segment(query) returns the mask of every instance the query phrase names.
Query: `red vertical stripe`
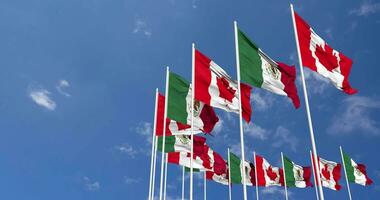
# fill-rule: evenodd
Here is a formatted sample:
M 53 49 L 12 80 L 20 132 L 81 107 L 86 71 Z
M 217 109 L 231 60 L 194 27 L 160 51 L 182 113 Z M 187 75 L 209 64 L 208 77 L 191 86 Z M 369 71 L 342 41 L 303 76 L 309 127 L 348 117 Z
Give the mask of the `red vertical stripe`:
M 243 117 L 246 122 L 250 122 L 251 121 L 251 117 L 252 109 L 250 103 L 251 88 L 249 85 L 242 83 L 240 83 L 241 93 L 242 93 L 241 97 L 242 109 L 242 113 Z
M 210 105 L 211 97 L 208 91 L 209 87 L 211 83 L 211 75 L 210 64 L 211 60 L 197 50 L 195 50 L 195 99 L 196 99 Z
M 170 163 L 177 164 L 178 166 L 180 159 L 180 152 L 170 152 L 168 153 L 167 154 L 168 158 L 168 162 Z
M 284 85 L 285 86 L 284 90 L 287 95 L 292 101 L 295 108 L 299 108 L 300 106 L 300 100 L 298 95 L 297 88 L 295 83 L 296 79 L 296 68 L 293 66 L 289 66 L 283 63 L 280 63 L 279 61 L 278 66 L 281 73 L 281 81 Z
M 256 155 L 256 169 L 258 182 L 258 186 L 266 186 L 265 175 L 264 169 L 263 166 L 263 157 Z
M 159 94 L 158 97 L 157 107 L 156 120 L 156 135 L 159 136 L 163 136 L 163 127 L 164 119 L 165 96 L 161 94 Z

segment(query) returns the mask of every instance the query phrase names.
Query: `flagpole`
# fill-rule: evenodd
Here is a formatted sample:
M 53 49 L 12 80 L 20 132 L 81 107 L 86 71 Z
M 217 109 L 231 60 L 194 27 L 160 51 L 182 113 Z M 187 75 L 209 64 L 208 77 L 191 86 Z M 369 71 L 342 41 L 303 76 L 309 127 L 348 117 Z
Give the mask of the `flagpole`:
M 164 195 L 163 199 L 166 200 L 167 194 L 166 196 L 167 182 L 167 174 L 168 160 L 168 156 L 166 153 L 165 158 L 165 171 L 164 186 Z
M 310 158 L 312 165 L 313 174 L 314 180 L 316 197 L 318 197 L 315 199 L 319 200 L 318 190 L 317 186 L 318 187 L 316 180 L 316 175 L 313 159 L 312 153 L 310 150 Z
M 184 196 L 185 188 L 184 190 L 185 178 L 185 166 L 182 166 L 182 200 L 184 200 Z
M 163 200 L 163 182 L 164 176 L 163 178 L 164 172 L 164 166 L 165 160 L 164 162 L 165 149 L 165 145 L 166 127 L 167 109 L 168 102 L 168 98 L 169 80 L 169 68 L 167 65 L 166 74 L 166 81 L 165 92 L 165 96 L 166 100 L 165 101 L 163 127 L 163 139 L 161 157 L 161 166 L 160 185 L 160 191 L 159 200 Z
M 206 183 L 207 185 L 206 176 L 206 171 L 204 171 L 204 200 L 208 199 L 207 198 L 207 186 Z
M 158 88 L 156 88 L 155 99 L 155 104 L 154 119 L 153 128 L 152 139 L 152 143 L 151 160 L 150 172 L 149 187 L 149 195 L 148 199 L 151 199 L 152 193 L 152 187 L 154 187 L 152 182 L 153 176 L 153 166 L 154 158 L 155 142 L 156 124 L 157 109 L 158 101 Z
M 237 23 L 238 22 L 234 21 L 234 25 L 235 45 L 236 58 L 237 76 L 238 87 L 239 99 L 239 114 L 240 132 L 240 136 L 241 150 L 242 160 L 245 162 L 244 140 L 242 114 L 242 107 L 241 102 L 242 96 L 241 92 L 240 79 L 240 64 L 239 55 L 238 40 Z M 246 179 L 246 173 L 244 168 L 243 171 L 243 192 L 244 200 L 247 200 L 247 196 Z
M 282 165 L 283 169 L 284 182 L 285 194 L 285 199 L 288 200 L 288 194 L 287 190 L 286 175 L 284 161 L 283 152 L 281 152 Z
M 195 45 L 196 44 L 192 43 L 192 83 L 191 87 L 192 89 L 191 94 L 192 92 L 191 105 L 191 146 L 191 150 L 190 169 L 190 200 L 193 200 L 193 162 L 194 154 L 193 150 L 194 138 L 194 105 L 195 87 Z
M 314 135 L 312 121 L 309 105 L 308 96 L 305 80 L 304 76 L 303 67 L 300 50 L 298 36 L 296 28 L 294 12 L 293 6 L 294 5 L 290 4 L 294 31 L 297 48 L 298 55 L 299 61 L 299 66 L 301 74 L 301 77 L 304 95 L 306 109 L 310 134 L 312 146 L 313 155 L 315 163 L 318 163 L 317 156 L 317 152 Z M 320 197 L 321 200 L 324 200 L 323 190 L 321 184 L 318 184 L 319 193 Z M 316 169 L 317 179 L 317 183 L 321 183 L 319 174 L 319 167 L 317 164 L 315 168 Z
M 230 154 L 230 150 L 228 147 L 228 177 L 229 193 L 229 200 L 232 200 L 232 196 L 231 185 L 231 169 L 230 165 L 231 167 Z
M 151 200 L 155 199 L 154 198 L 155 188 L 155 182 L 156 170 L 157 154 L 157 147 L 158 141 L 157 141 L 158 139 L 156 135 L 155 137 L 155 141 L 154 156 L 153 170 L 152 185 L 152 189 Z
M 352 200 L 352 198 L 350 188 L 348 179 L 347 174 L 346 168 L 345 165 L 345 161 L 343 155 L 342 147 L 340 145 L 341 160 L 342 158 L 343 167 L 345 174 L 346 181 L 348 193 L 349 195 L 349 199 Z
M 254 169 L 255 173 L 255 179 L 256 193 L 256 200 L 259 200 L 259 194 L 258 189 L 259 191 L 258 184 L 257 170 L 256 159 L 256 153 L 254 150 L 254 163 L 255 171 Z

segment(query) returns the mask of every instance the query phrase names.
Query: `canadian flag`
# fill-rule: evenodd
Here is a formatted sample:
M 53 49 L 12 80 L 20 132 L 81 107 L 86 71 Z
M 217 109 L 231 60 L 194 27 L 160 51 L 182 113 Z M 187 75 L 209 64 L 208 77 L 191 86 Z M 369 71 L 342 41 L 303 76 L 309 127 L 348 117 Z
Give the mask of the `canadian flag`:
M 195 99 L 201 101 L 210 106 L 222 109 L 229 112 L 239 113 L 239 106 L 238 83 L 234 80 L 218 65 L 199 51 L 195 49 Z M 242 102 L 242 110 L 243 118 L 248 122 L 250 121 L 251 115 L 250 97 L 251 87 L 245 84 L 240 83 L 242 95 L 241 104 Z
M 257 154 L 255 158 L 256 160 L 256 170 L 258 182 L 258 186 L 266 186 L 264 187 L 271 186 L 282 186 L 284 185 L 284 181 L 283 170 L 280 168 L 271 166 L 268 161 L 262 157 L 258 155 Z
M 318 73 L 332 82 L 336 88 L 343 91 L 348 94 L 354 94 L 358 91 L 351 87 L 348 80 L 350 73 L 352 64 L 352 60 L 336 50 L 332 48 L 318 35 L 315 32 L 296 12 L 294 12 L 296 28 L 303 65 Z
M 326 187 L 333 190 L 337 190 L 337 191 L 341 189 L 341 185 L 339 185 L 339 181 L 341 177 L 341 164 L 331 161 L 326 160 L 322 158 L 318 157 L 319 167 L 320 173 L 320 177 L 322 184 L 323 187 Z M 313 158 L 313 160 L 313 165 L 315 169 L 314 160 Z

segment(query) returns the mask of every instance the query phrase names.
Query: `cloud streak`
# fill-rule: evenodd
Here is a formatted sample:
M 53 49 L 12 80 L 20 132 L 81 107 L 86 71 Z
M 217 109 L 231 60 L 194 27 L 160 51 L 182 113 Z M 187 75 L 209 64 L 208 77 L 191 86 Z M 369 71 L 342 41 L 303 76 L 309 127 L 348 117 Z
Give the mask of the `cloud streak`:
M 150 37 L 152 36 L 152 32 L 151 31 L 148 27 L 147 23 L 141 19 L 136 19 L 134 23 L 135 23 L 132 33 L 136 34 L 140 33 L 149 38 Z
M 349 14 L 353 15 L 362 16 L 367 16 L 371 14 L 374 14 L 380 11 L 380 3 L 373 3 L 369 1 L 363 1 L 359 8 L 355 9 L 349 11 Z
M 55 101 L 52 100 L 50 96 L 51 93 L 47 90 L 42 88 L 43 89 L 31 89 L 29 93 L 29 97 L 38 105 L 45 108 L 50 111 L 54 111 L 55 110 L 57 105 L 56 105 Z
M 62 95 L 68 97 L 72 96 L 71 95 L 63 90 L 65 90 L 65 89 L 70 87 L 70 85 L 68 81 L 66 80 L 60 80 L 57 86 L 56 87 L 57 91 Z
M 344 134 L 352 133 L 354 131 L 359 131 L 362 133 L 367 133 L 373 135 L 380 135 L 379 123 L 371 117 L 371 113 L 376 110 L 378 111 L 380 108 L 380 101 L 368 97 L 360 96 L 350 96 L 343 101 L 343 105 L 339 112 L 334 116 L 331 124 L 327 130 L 328 133 L 337 135 Z
M 97 181 L 92 181 L 89 177 L 85 176 L 84 178 L 83 176 L 83 180 L 85 185 L 85 189 L 89 191 L 96 191 L 100 189 L 100 183 Z

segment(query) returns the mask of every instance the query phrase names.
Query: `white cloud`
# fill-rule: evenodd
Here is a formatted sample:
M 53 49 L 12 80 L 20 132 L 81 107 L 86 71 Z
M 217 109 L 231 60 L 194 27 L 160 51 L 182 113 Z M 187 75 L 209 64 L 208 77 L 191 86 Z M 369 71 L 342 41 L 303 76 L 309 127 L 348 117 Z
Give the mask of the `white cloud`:
M 244 124 L 244 133 L 254 138 L 262 140 L 265 140 L 269 137 L 267 136 L 271 133 L 269 131 L 253 123 L 248 123 L 250 124 Z
M 272 144 L 273 147 L 278 148 L 279 148 L 286 145 L 290 147 L 292 151 L 296 151 L 296 147 L 297 147 L 299 141 L 298 141 L 297 137 L 296 137 L 293 135 L 291 133 L 288 129 L 282 126 L 278 126 L 276 130 L 274 136 L 274 141 Z
M 330 28 L 325 29 L 325 31 L 324 31 L 328 38 L 331 39 L 333 38 L 332 30 L 331 26 Z
M 349 14 L 353 14 L 359 16 L 367 16 L 371 14 L 374 14 L 380 11 L 380 3 L 373 3 L 369 1 L 363 1 L 360 6 L 359 8 L 355 9 L 349 11 Z
M 151 145 L 152 141 L 152 135 L 153 133 L 152 124 L 148 122 L 142 122 L 136 127 L 135 131 L 139 134 L 145 137 L 146 137 L 147 140 Z
M 354 131 L 357 131 L 361 133 L 365 133 L 375 135 L 380 135 L 379 122 L 371 118 L 371 113 L 376 110 L 377 113 L 380 108 L 380 100 L 376 100 L 368 97 L 358 96 L 350 96 L 343 101 L 343 109 L 340 109 L 333 118 L 332 123 L 327 130 L 328 133 L 337 135 L 350 133 Z
M 192 8 L 195 9 L 198 7 L 197 4 L 197 0 L 192 0 Z
M 261 190 L 261 193 L 264 195 L 278 195 L 285 196 L 285 190 L 281 187 L 277 187 L 274 186 L 270 187 L 266 187 Z M 292 194 L 288 189 L 288 197 L 292 195 Z
M 222 132 L 223 126 L 224 121 L 221 119 L 220 118 L 217 124 L 216 124 L 213 130 L 213 131 L 215 134 L 216 135 L 217 135 Z
M 323 94 L 328 86 L 329 86 L 329 82 L 328 80 L 317 73 L 312 71 L 305 68 L 304 70 L 304 74 L 308 91 L 314 94 Z M 298 79 L 301 85 L 301 78 Z
M 43 107 L 51 111 L 54 111 L 56 108 L 56 103 L 49 97 L 50 93 L 48 90 L 41 88 L 43 89 L 31 89 L 29 93 L 29 97 L 38 105 Z
M 134 149 L 131 145 L 127 144 L 122 144 L 124 145 L 116 146 L 115 145 L 115 149 L 119 151 L 120 153 L 127 154 L 129 157 L 134 158 L 135 156 L 138 152 L 138 151 Z
M 97 181 L 92 181 L 91 179 L 86 176 L 82 178 L 84 179 L 83 180 L 85 185 L 85 189 L 89 191 L 96 191 L 100 189 L 100 183 Z
M 125 183 L 128 184 L 136 184 L 141 182 L 141 178 L 137 178 L 125 177 L 124 180 Z
M 251 94 L 251 102 L 253 102 L 253 110 L 258 111 L 264 111 L 271 107 L 271 106 L 273 103 L 274 99 L 269 97 L 268 95 L 264 96 L 261 92 L 255 91 L 255 92 Z
M 69 82 L 66 80 L 60 80 L 57 86 L 56 87 L 57 91 L 62 95 L 68 97 L 72 96 L 71 95 L 63 90 L 66 88 L 69 88 L 70 86 Z
M 142 34 L 146 36 L 146 37 L 150 37 L 152 36 L 152 32 L 151 31 L 148 27 L 147 23 L 141 19 L 136 19 L 135 21 L 135 25 L 133 31 L 131 31 L 135 34 L 141 33 Z

